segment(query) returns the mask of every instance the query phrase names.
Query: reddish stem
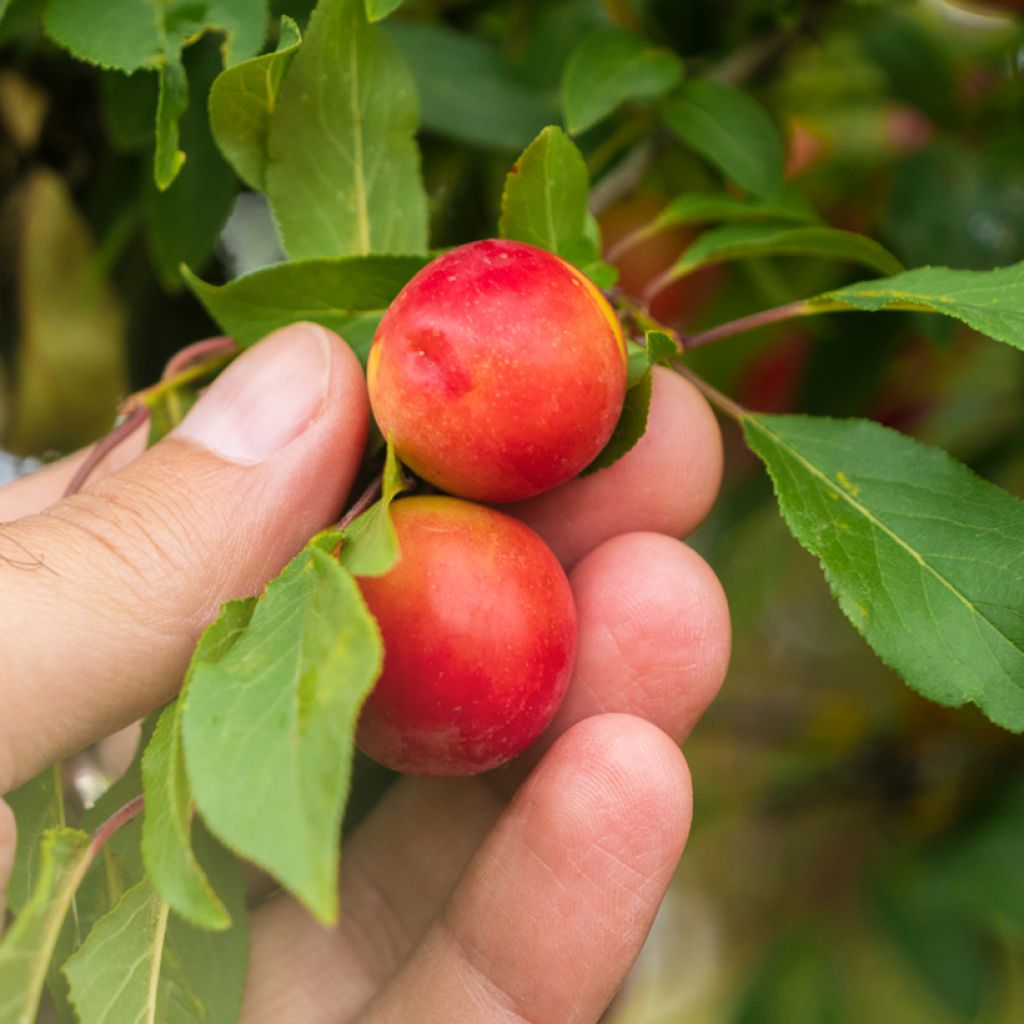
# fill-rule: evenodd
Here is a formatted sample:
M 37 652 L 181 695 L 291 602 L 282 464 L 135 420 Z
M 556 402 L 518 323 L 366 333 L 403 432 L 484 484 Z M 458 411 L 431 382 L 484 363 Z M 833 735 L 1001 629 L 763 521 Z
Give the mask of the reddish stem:
M 804 299 L 731 321 L 692 336 L 687 341 L 687 348 L 691 349 L 712 343 L 718 340 L 730 337 L 783 321 L 810 314 L 814 311 Z
M 750 411 L 712 386 L 701 377 L 695 374 L 676 360 L 672 366 L 678 373 L 696 386 L 715 407 L 739 423 L 750 415 Z
M 91 856 L 95 856 L 112 836 L 122 827 L 134 818 L 142 811 L 144 804 L 144 799 L 141 794 L 131 800 L 116 811 L 100 825 L 92 835 L 89 848 Z
M 64 492 L 65 498 L 79 491 L 102 460 L 115 448 L 139 429 L 149 418 L 150 412 L 147 407 L 140 405 L 132 407 L 126 418 L 105 437 L 95 444 L 70 481 Z
M 188 346 L 177 353 L 168 361 L 163 372 L 161 379 L 165 381 L 170 379 L 190 368 L 212 357 L 233 352 L 238 348 L 233 338 L 223 336 L 198 342 Z
M 360 515 L 370 507 L 377 498 L 382 488 L 382 474 L 378 474 L 360 496 L 346 512 L 336 525 L 335 529 L 344 530 Z

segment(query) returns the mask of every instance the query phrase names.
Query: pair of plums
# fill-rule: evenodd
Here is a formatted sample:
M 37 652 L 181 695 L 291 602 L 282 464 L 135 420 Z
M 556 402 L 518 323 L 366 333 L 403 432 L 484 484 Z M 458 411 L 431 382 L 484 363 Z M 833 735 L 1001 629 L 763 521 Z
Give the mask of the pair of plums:
M 468 775 L 492 769 L 524 751 L 548 725 L 562 700 L 572 671 L 577 641 L 576 613 L 570 586 L 560 563 L 545 542 L 519 519 L 489 506 L 524 499 L 565 484 L 591 463 L 610 439 L 621 413 L 627 384 L 626 350 L 621 327 L 606 299 L 583 274 L 555 255 L 527 244 L 491 239 L 458 247 L 433 261 L 408 283 L 383 317 L 370 350 L 367 373 L 371 405 L 378 424 L 404 464 L 443 493 L 396 500 L 391 509 L 401 559 L 387 575 L 359 579 L 367 605 L 378 622 L 384 645 L 384 670 L 359 719 L 358 746 L 373 759 L 407 774 L 443 777 Z

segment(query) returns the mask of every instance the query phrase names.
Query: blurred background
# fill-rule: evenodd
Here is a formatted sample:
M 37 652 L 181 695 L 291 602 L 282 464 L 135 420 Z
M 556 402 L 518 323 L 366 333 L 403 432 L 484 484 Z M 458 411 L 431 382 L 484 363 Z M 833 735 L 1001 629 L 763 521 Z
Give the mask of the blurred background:
M 868 1021 L 895 1024 L 1024 1021 L 1024 743 L 970 710 L 947 711 L 916 697 L 878 661 L 835 606 L 816 563 L 793 542 L 777 515 L 769 482 L 730 424 L 725 424 L 728 470 L 719 508 L 692 541 L 723 577 L 734 617 L 736 652 L 722 696 L 685 747 L 695 780 L 696 816 L 690 847 L 641 961 L 607 1018 L 613 1024 L 735 1024 Z M 678 52 L 691 72 L 712 73 L 751 90 L 771 112 L 788 141 L 788 176 L 828 223 L 873 235 L 907 264 L 984 269 L 1024 260 L 1024 0 L 952 3 L 936 0 L 409 0 L 387 31 L 413 68 L 423 107 L 424 172 L 432 201 L 433 245 L 443 246 L 494 234 L 502 181 L 516 155 L 545 124 L 560 122 L 559 81 L 573 46 L 595 27 L 617 23 Z M 155 379 L 174 351 L 217 330 L 179 281 L 180 263 L 221 281 L 281 258 L 263 198 L 243 191 L 212 143 L 204 99 L 220 63 L 214 39 L 186 50 L 192 101 L 181 128 L 189 159 L 173 188 L 157 193 L 151 175 L 155 75 L 106 72 L 77 62 L 42 36 L 40 0 L 12 0 L 0 25 L 0 444 L 6 452 L 0 475 L 87 443 L 109 430 L 119 399 Z M 1024 496 L 1024 359 L 954 323 L 912 314 L 822 317 L 743 336 L 692 353 L 687 360 L 716 386 L 758 411 L 868 416 L 944 448 L 1011 492 Z M 593 205 L 623 292 L 638 297 L 693 238 L 677 228 L 632 246 L 620 244 L 677 194 L 720 187 L 708 168 L 659 129 L 648 108 L 629 107 L 579 138 L 594 180 Z M 846 269 L 807 259 L 750 260 L 702 272 L 657 295 L 652 312 L 688 332 L 855 280 Z M 273 0 L 271 9 L 306 23 L 311 0 Z

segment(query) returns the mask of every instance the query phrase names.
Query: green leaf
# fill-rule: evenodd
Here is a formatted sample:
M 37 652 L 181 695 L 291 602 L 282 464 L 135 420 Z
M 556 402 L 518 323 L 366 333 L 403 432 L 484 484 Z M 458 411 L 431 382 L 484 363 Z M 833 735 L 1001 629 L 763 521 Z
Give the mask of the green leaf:
M 276 51 L 238 64 L 222 72 L 214 82 L 209 95 L 209 117 L 213 136 L 221 152 L 242 180 L 254 189 L 264 192 L 270 118 L 276 104 L 282 80 L 300 45 L 299 29 L 293 20 L 285 16 L 281 20 L 281 33 Z
M 899 273 L 903 267 L 896 258 L 877 242 L 863 235 L 829 227 L 794 227 L 771 224 L 734 224 L 712 229 L 702 234 L 683 254 L 670 271 L 671 278 L 682 277 L 710 264 L 754 257 L 789 255 L 826 258 L 863 264 L 885 275 Z
M 719 194 L 690 193 L 681 195 L 672 201 L 647 225 L 635 234 L 636 241 L 676 226 L 719 222 L 723 223 L 774 220 L 789 220 L 797 222 L 815 222 L 818 216 L 804 197 L 796 190 L 787 190 L 770 199 L 752 199 L 738 198 L 724 193 Z
M 219 51 L 214 39 L 205 39 L 186 51 L 187 81 L 190 94 L 186 112 L 180 119 L 181 143 L 189 158 L 172 184 L 164 189 L 150 187 L 145 194 L 145 223 L 147 240 L 163 284 L 170 289 L 180 288 L 179 264 L 184 262 L 200 272 L 210 257 L 220 232 L 230 213 L 238 188 L 234 174 L 221 156 L 213 140 L 206 111 L 206 95 L 220 67 Z
M 427 246 L 427 202 L 420 176 L 419 155 L 414 137 L 418 119 L 418 104 L 412 76 L 390 42 L 366 20 L 363 0 L 321 0 L 310 20 L 304 42 L 285 76 L 270 123 L 266 186 L 286 251 L 291 258 L 326 257 L 375 252 L 424 252 Z
M 531 244 L 553 252 L 581 268 L 598 259 L 597 247 L 588 229 L 588 174 L 582 155 L 576 146 L 560 128 L 551 126 L 546 128 L 522 154 L 507 177 L 502 198 L 502 209 L 499 227 L 501 237 Z
M 164 61 L 159 70 L 159 86 L 156 119 L 156 142 L 154 154 L 154 183 L 162 191 L 168 188 L 177 176 L 185 161 L 185 154 L 179 147 L 180 136 L 179 119 L 188 107 L 189 97 L 188 83 L 184 67 L 178 55 L 173 53 Z
M 244 885 L 237 862 L 208 839 L 204 839 L 204 860 L 228 897 L 235 926 L 228 932 L 211 933 L 195 928 L 175 916 L 147 878 L 128 890 L 107 915 L 96 923 L 82 947 L 65 963 L 64 971 L 70 986 L 70 998 L 82 1021 L 129 1021 L 147 1024 L 200 1024 L 207 1021 L 235 1021 L 240 1013 L 248 951 Z
M 371 255 L 289 262 L 260 269 L 221 286 L 205 283 L 185 268 L 182 272 L 188 286 L 226 333 L 244 346 L 254 343 L 275 329 L 302 320 L 315 322 L 339 333 L 353 346 L 364 362 L 369 346 L 365 331 L 360 331 L 358 339 L 352 336 L 352 326 L 369 318 L 378 319 L 410 278 L 428 262 L 428 257 Z
M 186 775 L 181 737 L 181 708 L 195 668 L 190 667 L 178 699 L 163 711 L 142 761 L 142 778 L 145 796 L 145 807 L 142 830 L 142 851 L 147 873 L 161 896 L 181 916 L 202 928 L 222 930 L 230 926 L 231 920 L 226 909 L 196 860 L 192 846 L 192 792 Z M 193 654 L 192 665 L 220 662 L 243 632 L 252 617 L 255 599 L 227 603 L 216 621 L 204 632 Z
M 404 0 L 365 0 L 366 4 L 366 12 L 368 20 L 374 22 L 384 19 L 400 7 Z
M 17 452 L 28 454 L 86 444 L 108 432 L 114 420 L 118 403 L 127 390 L 124 347 L 125 317 L 120 303 L 103 274 L 86 221 L 73 204 L 64 180 L 41 166 L 31 172 L 19 196 L 20 236 L 17 283 L 20 316 L 17 367 L 17 409 L 8 447 Z
M 382 477 L 381 498 L 370 508 L 354 520 L 344 531 L 340 538 L 339 562 L 355 576 L 377 576 L 385 574 L 393 568 L 400 556 L 398 541 L 390 513 L 390 506 L 395 497 L 409 486 L 393 447 L 389 442 Z
M 590 465 L 579 474 L 582 478 L 612 465 L 634 448 L 646 430 L 652 393 L 652 374 L 649 366 L 639 379 L 628 388 L 619 420 L 611 437 L 606 445 Z
M 938 313 L 957 319 L 992 338 L 1024 349 L 1024 262 L 1011 266 L 989 271 L 973 271 L 926 267 L 915 269 L 881 281 L 861 282 L 811 300 L 811 305 L 829 308 L 844 307 L 865 311 L 903 309 Z
M 48 0 L 45 6 L 43 19 L 46 35 L 79 59 L 108 68 L 114 68 L 127 72 L 154 66 L 164 47 L 163 8 L 156 0 L 106 0 L 98 4 L 83 3 L 79 0 Z
M 439 24 L 399 22 L 388 22 L 383 28 L 386 36 L 394 43 L 412 71 L 421 100 L 423 127 L 436 134 L 477 147 L 505 152 L 523 149 L 544 126 L 558 120 L 558 106 L 549 96 L 518 78 L 497 45 L 481 38 Z
M 339 830 L 350 781 L 357 717 L 382 665 L 382 646 L 376 623 L 366 608 L 352 575 L 314 543 L 293 559 L 259 600 L 248 627 L 218 663 L 196 662 L 184 706 L 183 727 L 187 770 L 200 814 L 213 833 L 230 848 L 270 872 L 323 923 L 336 921 Z
M 676 339 L 666 332 L 658 330 L 647 330 L 645 334 L 645 348 L 649 365 L 668 365 L 683 353 Z
M 17 831 L 15 858 L 7 890 L 7 904 L 10 910 L 16 913 L 26 904 L 35 885 L 40 869 L 41 845 L 43 836 L 46 831 L 65 827 L 66 821 L 60 764 L 56 764 L 46 769 L 38 775 L 4 797 L 15 816 Z
M 202 17 L 202 30 L 212 30 L 223 34 L 222 52 L 224 66 L 229 67 L 254 56 L 260 51 L 266 38 L 269 21 L 269 6 L 267 0 L 207 0 Z
M 975 475 L 944 452 L 867 421 L 791 416 L 743 415 L 745 439 L 769 469 L 783 516 L 797 540 L 819 560 L 842 610 L 880 656 L 922 695 L 952 707 L 972 701 L 994 722 L 1014 731 L 1024 730 L 1024 503 Z
M 745 92 L 711 79 L 701 78 L 684 82 L 663 105 L 662 116 L 665 124 L 687 144 L 747 191 L 760 196 L 771 197 L 782 188 L 784 171 L 784 145 L 778 129 L 766 111 Z
M 567 128 L 573 134 L 577 134 L 600 122 L 628 100 L 652 98 L 662 94 L 676 84 L 682 73 L 682 62 L 673 52 L 650 45 L 646 39 L 618 28 L 606 28 L 598 30 L 585 38 L 571 55 L 564 70 L 561 93 Z
M 32 1024 L 35 1020 L 49 964 L 75 893 L 91 862 L 93 854 L 88 834 L 74 829 L 51 829 L 44 834 L 38 873 L 31 896 L 0 945 L 0 1020 L 14 1024 Z

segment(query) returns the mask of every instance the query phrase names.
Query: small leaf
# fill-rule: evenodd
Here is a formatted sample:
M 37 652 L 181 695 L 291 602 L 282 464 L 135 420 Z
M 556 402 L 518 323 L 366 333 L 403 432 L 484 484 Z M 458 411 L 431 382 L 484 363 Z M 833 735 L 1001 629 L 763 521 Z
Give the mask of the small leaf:
M 975 703 L 991 720 L 1011 730 L 1024 731 L 1024 503 L 978 477 L 945 453 L 873 423 L 797 416 L 744 415 L 742 422 L 747 442 L 768 466 L 784 518 L 797 540 L 820 561 L 840 607 L 884 661 L 925 697 L 948 706 Z
M 612 435 L 605 447 L 591 463 L 579 475 L 584 477 L 612 465 L 634 448 L 646 431 L 652 391 L 652 373 L 649 366 L 639 379 L 628 388 L 620 418 Z
M 15 816 L 17 835 L 15 858 L 6 893 L 8 909 L 18 913 L 29 899 L 39 873 L 42 837 L 46 831 L 62 828 L 66 825 L 61 767 L 57 764 L 46 769 L 38 775 L 4 797 Z
M 420 97 L 423 128 L 438 135 L 477 147 L 504 152 L 523 149 L 547 125 L 558 119 L 558 106 L 547 94 L 518 78 L 497 43 L 436 23 L 394 21 L 382 26 L 384 33 L 394 44 L 412 71 Z
M 658 330 L 647 330 L 645 334 L 645 349 L 649 365 L 668 365 L 682 354 L 680 346 L 676 340 L 666 332 Z
M 214 82 L 209 95 L 209 111 L 210 125 L 217 146 L 242 180 L 255 190 L 264 191 L 270 117 L 275 107 L 282 80 L 300 45 L 299 29 L 293 20 L 286 16 L 281 18 L 281 34 L 276 52 L 251 59 L 224 70 Z
M 501 237 L 535 245 L 555 253 L 582 269 L 599 259 L 598 248 L 588 226 L 587 200 L 589 183 L 586 165 L 578 148 L 559 127 L 552 126 L 545 129 L 522 154 L 507 177 L 502 199 L 502 210 L 499 228 Z
M 0 945 L 0 1020 L 14 1024 L 32 1024 L 36 1017 L 48 967 L 63 926 L 64 920 L 79 884 L 87 871 L 93 855 L 89 835 L 75 829 L 51 829 L 44 834 L 38 874 L 31 895 Z
M 747 258 L 780 255 L 817 257 L 859 263 L 885 274 L 899 273 L 903 267 L 896 258 L 877 242 L 863 235 L 828 227 L 794 227 L 771 224 L 735 224 L 712 229 L 702 234 L 682 255 L 670 272 L 672 278 L 683 277 L 706 265 Z
M 988 271 L 974 271 L 927 267 L 915 269 L 884 280 L 858 283 L 811 300 L 811 305 L 829 308 L 845 307 L 866 311 L 902 309 L 939 313 L 956 319 L 996 340 L 1024 349 L 1024 262 Z
M 427 246 L 427 202 L 420 176 L 419 156 L 414 137 L 418 119 L 418 102 L 411 74 L 389 41 L 366 20 L 364 0 L 321 0 L 310 20 L 305 39 L 285 77 L 270 122 L 266 186 L 286 251 L 291 258 L 327 257 L 376 252 L 424 252 Z
M 743 188 L 757 196 L 772 197 L 782 188 L 784 169 L 784 145 L 778 129 L 765 110 L 746 92 L 707 78 L 699 78 L 683 83 L 663 105 L 662 116 L 665 124 L 685 142 Z
M 400 7 L 404 0 L 365 0 L 366 4 L 366 14 L 369 21 L 374 22 L 384 19 Z
M 237 863 L 208 839 L 204 840 L 204 859 L 229 899 L 235 926 L 228 932 L 209 933 L 193 927 L 176 917 L 147 878 L 127 891 L 109 913 L 95 924 L 84 944 L 63 966 L 70 988 L 70 998 L 82 1021 L 130 1021 L 142 1024 L 198 1024 L 205 1021 L 235 1021 L 239 1017 L 248 951 L 244 887 Z
M 392 446 L 389 442 L 382 477 L 382 491 L 380 500 L 351 523 L 342 533 L 339 562 L 355 576 L 377 576 L 385 574 L 393 568 L 400 556 L 399 547 L 390 512 L 390 506 L 395 497 L 409 486 L 403 474 L 401 465 Z
M 574 51 L 567 62 L 562 82 L 562 103 L 568 129 L 575 135 L 593 126 L 615 111 L 624 101 L 636 99 L 649 99 L 660 95 L 676 84 L 682 73 L 682 61 L 669 50 L 654 47 L 644 38 L 618 28 L 606 28 L 598 30 L 585 38 Z
M 145 798 L 145 807 L 142 830 L 142 851 L 147 873 L 161 896 L 183 917 L 202 928 L 222 930 L 230 926 L 231 920 L 226 909 L 196 860 L 192 846 L 192 793 L 185 771 L 181 737 L 181 710 L 194 670 L 190 667 L 178 699 L 163 711 L 142 760 L 142 776 Z M 226 603 L 217 620 L 204 632 L 193 654 L 192 665 L 214 663 L 222 659 L 241 635 L 251 619 L 256 599 Z
M 168 188 L 177 176 L 185 161 L 185 155 L 179 146 L 180 135 L 179 120 L 188 106 L 189 98 L 188 83 L 184 67 L 178 55 L 173 53 L 165 59 L 159 70 L 159 85 L 156 120 L 156 144 L 154 154 L 154 180 L 157 187 L 162 191 Z
M 359 321 L 379 318 L 408 280 L 428 262 L 428 257 L 372 255 L 287 262 L 260 269 L 221 286 L 206 284 L 185 268 L 182 272 L 188 286 L 226 333 L 244 346 L 254 343 L 275 329 L 302 320 L 315 322 L 341 334 L 365 361 L 373 331 L 361 330 L 354 338 L 351 327 Z
M 154 65 L 162 52 L 164 43 L 161 6 L 151 0 L 106 0 L 99 4 L 85 4 L 78 0 L 48 0 L 44 8 L 43 23 L 48 36 L 79 59 L 108 68 L 129 72 Z
M 220 662 L 194 664 L 184 707 L 183 730 L 187 770 L 200 814 L 212 832 L 230 848 L 269 871 L 323 923 L 336 921 L 339 830 L 350 781 L 356 723 L 360 709 L 382 667 L 382 645 L 375 621 L 367 610 L 353 576 L 314 543 L 293 559 L 258 601 L 249 625 Z

